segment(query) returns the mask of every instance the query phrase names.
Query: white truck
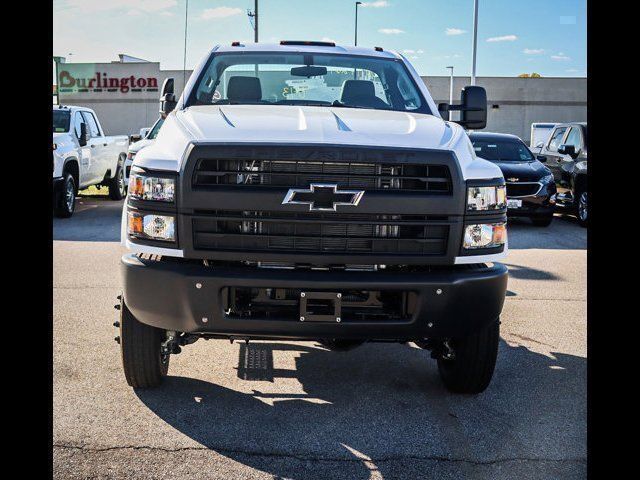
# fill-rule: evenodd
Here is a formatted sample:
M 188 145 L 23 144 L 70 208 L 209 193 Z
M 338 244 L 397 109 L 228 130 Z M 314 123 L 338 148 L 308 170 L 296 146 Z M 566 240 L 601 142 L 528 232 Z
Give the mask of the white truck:
M 75 208 L 75 198 L 79 189 L 83 189 L 93 185 L 108 185 L 110 199 L 119 200 L 125 198 L 127 186 L 124 176 L 124 164 L 129 144 L 128 136 L 106 136 L 94 111 L 85 107 L 53 105 L 53 137 L 52 154 L 54 214 L 58 217 L 65 218 L 71 217 Z
M 344 47 L 328 42 L 283 41 L 279 44 L 234 44 L 215 47 L 195 69 L 177 102 L 169 78 L 162 87 L 161 112 L 167 116 L 154 144 L 141 149 L 133 161 L 127 198 L 123 209 L 122 240 L 130 252 L 122 257 L 123 293 L 119 297 L 120 318 L 116 323 L 126 381 L 134 388 L 159 386 L 168 369 L 170 356 L 198 339 L 317 341 L 330 350 L 345 350 L 369 341 L 411 342 L 432 352 L 445 386 L 454 392 L 479 393 L 487 387 L 493 375 L 499 344 L 499 321 L 507 286 L 507 268 L 498 262 L 507 254 L 505 181 L 499 166 L 477 157 L 466 130 L 486 127 L 487 102 L 484 88 L 470 85 L 461 91 L 461 104 L 437 106 L 417 72 L 402 55 L 379 48 Z M 313 89 L 292 92 L 295 79 L 316 78 Z M 461 111 L 458 122 L 443 121 L 440 111 Z
M 141 149 L 153 144 L 164 121 L 164 117 L 159 117 L 153 125 L 154 126 L 141 129 L 140 132 L 139 140 L 134 142 L 132 141 L 129 146 L 125 163 L 125 180 L 128 185 L 130 170 L 136 155 Z

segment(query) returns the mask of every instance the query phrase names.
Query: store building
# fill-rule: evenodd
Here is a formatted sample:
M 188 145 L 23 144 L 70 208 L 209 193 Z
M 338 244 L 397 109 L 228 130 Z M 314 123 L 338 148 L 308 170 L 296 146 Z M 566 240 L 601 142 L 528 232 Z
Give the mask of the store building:
M 184 80 L 189 78 L 191 71 L 173 70 L 161 70 L 159 62 L 152 62 L 122 54 L 119 60 L 111 63 L 57 63 L 59 101 L 63 104 L 86 106 L 96 111 L 107 134 L 129 134 L 138 132 L 140 128 L 151 126 L 158 116 L 160 90 L 165 79 L 171 77 L 175 79 L 175 91 L 177 96 L 182 92 Z M 477 84 L 486 88 L 489 105 L 487 131 L 516 134 L 528 143 L 532 122 L 543 122 L 587 121 L 587 78 L 553 78 L 477 77 Z M 449 76 L 422 76 L 437 103 L 449 101 Z M 469 77 L 454 77 L 454 91 L 458 97 L 462 87 L 469 84 Z

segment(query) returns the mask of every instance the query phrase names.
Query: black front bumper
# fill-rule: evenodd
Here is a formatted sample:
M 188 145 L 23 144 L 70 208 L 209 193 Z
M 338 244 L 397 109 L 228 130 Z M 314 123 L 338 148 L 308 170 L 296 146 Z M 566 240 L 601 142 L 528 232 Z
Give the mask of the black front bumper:
M 128 308 L 139 321 L 163 329 L 225 337 L 312 340 L 326 338 L 405 340 L 428 338 L 451 338 L 465 335 L 497 319 L 502 309 L 507 285 L 507 268 L 502 264 L 474 267 L 458 266 L 417 273 L 391 272 L 343 272 L 261 269 L 245 267 L 210 267 L 182 261 L 159 261 L 141 258 L 132 253 L 122 256 L 122 267 L 124 283 L 124 298 Z M 310 292 L 322 291 L 339 292 L 355 289 L 366 290 L 400 290 L 416 292 L 418 305 L 411 317 L 405 320 L 361 322 L 301 322 L 297 320 L 275 318 L 263 319 L 234 318 L 225 314 L 223 306 L 223 292 L 226 287 L 302 288 Z
M 518 208 L 507 208 L 507 217 L 523 217 L 536 218 L 552 216 L 556 210 L 555 203 L 551 203 L 551 198 L 556 192 L 555 184 L 551 183 L 542 187 L 538 193 L 534 195 L 519 197 L 508 197 L 522 201 L 522 206 Z

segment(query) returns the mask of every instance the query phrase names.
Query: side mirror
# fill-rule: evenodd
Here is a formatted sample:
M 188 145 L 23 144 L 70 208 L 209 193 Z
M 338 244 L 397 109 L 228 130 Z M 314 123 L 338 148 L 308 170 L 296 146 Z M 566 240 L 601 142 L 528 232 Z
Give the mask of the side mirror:
M 80 130 L 79 145 L 82 147 L 86 146 L 88 142 L 87 128 L 86 123 L 82 122 L 84 123 L 80 123 Z
M 443 120 L 448 121 L 450 120 L 450 116 L 449 105 L 448 103 L 439 103 L 438 106 L 438 110 Z
M 543 155 L 537 155 L 536 157 L 539 162 L 545 163 L 547 160 L 547 156 Z
M 175 107 L 177 103 L 174 92 L 174 78 L 168 78 L 164 80 L 162 87 L 160 101 L 160 113 L 166 115 L 172 111 Z
M 145 127 L 140 129 L 139 134 L 141 138 L 145 138 L 148 134 L 151 129 L 149 127 Z
M 572 158 L 576 158 L 577 156 L 575 148 L 575 146 L 573 145 L 561 144 L 558 149 L 558 153 L 571 156 Z
M 130 142 L 130 143 L 134 143 L 142 139 L 141 135 L 137 134 L 133 134 L 129 136 Z
M 486 91 L 483 87 L 473 86 L 467 86 L 462 89 L 461 96 L 461 113 L 460 124 L 466 128 L 475 130 L 485 128 L 487 119 L 487 100 Z
M 540 148 L 541 150 L 544 146 L 544 142 L 538 142 L 535 147 L 536 148 Z

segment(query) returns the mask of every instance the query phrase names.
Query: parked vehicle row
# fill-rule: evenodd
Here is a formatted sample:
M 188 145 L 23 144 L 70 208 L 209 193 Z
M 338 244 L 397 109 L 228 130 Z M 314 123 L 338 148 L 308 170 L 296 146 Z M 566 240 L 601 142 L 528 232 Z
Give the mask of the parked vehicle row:
M 54 214 L 59 217 L 67 218 L 73 215 L 78 190 L 94 185 L 108 185 L 110 199 L 119 200 L 125 197 L 127 185 L 124 174 L 124 164 L 129 143 L 128 136 L 106 136 L 94 111 L 84 107 L 55 105 L 53 109 L 53 132 L 52 161 Z
M 153 144 L 164 121 L 164 117 L 159 117 L 151 128 L 147 128 L 141 129 L 141 134 L 144 133 L 140 139 L 129 145 L 127 156 L 125 163 L 125 177 L 127 184 L 128 184 L 131 167 L 136 155 L 141 149 Z

